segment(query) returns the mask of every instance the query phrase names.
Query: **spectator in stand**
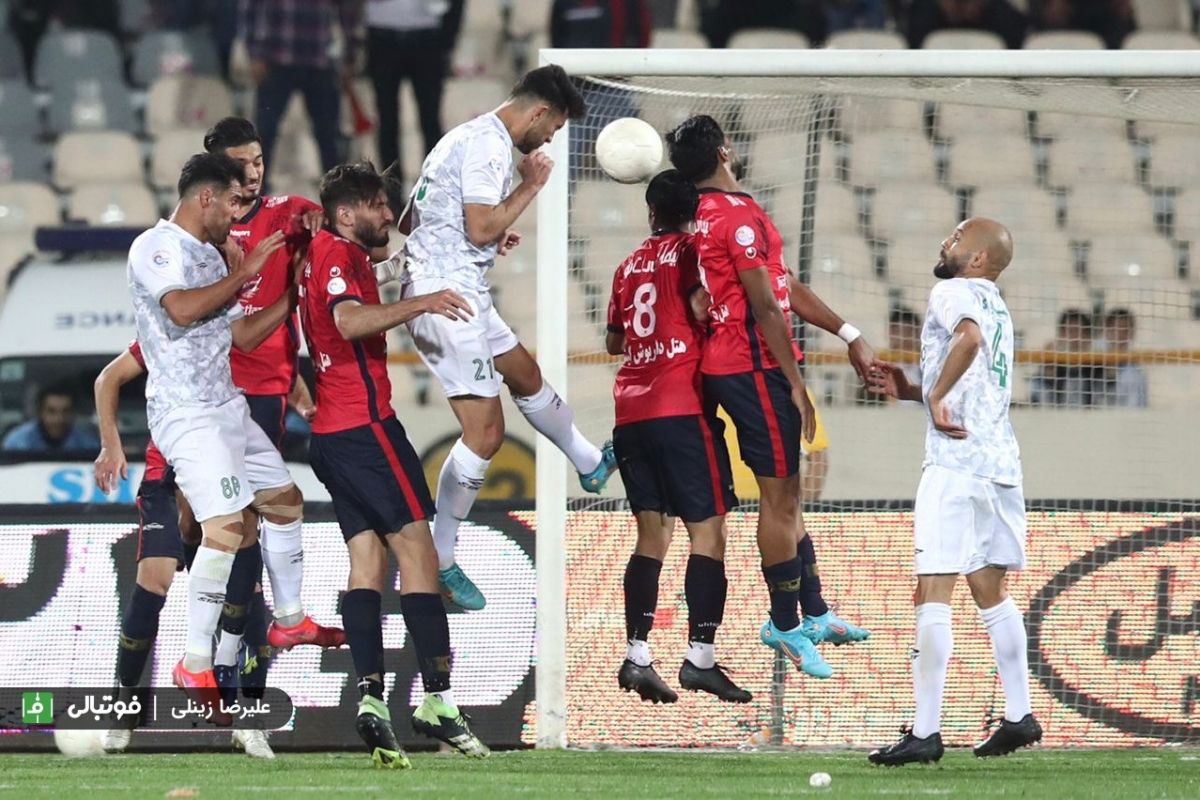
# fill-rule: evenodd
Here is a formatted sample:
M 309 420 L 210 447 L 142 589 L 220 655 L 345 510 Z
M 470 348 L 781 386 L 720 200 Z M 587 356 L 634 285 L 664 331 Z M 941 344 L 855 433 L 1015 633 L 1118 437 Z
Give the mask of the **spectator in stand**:
M 416 101 L 425 154 L 442 138 L 441 109 L 444 84 L 450 70 L 450 62 L 463 17 L 464 0 L 445 0 L 439 3 L 428 0 L 368 0 L 366 8 L 368 71 L 373 84 L 378 115 L 378 146 L 380 162 L 385 167 L 401 158 L 399 93 L 402 81 L 408 79 Z
M 119 38 L 119 16 L 117 0 L 11 0 L 7 4 L 9 8 L 8 26 L 18 41 L 23 53 L 27 75 L 32 75 L 37 46 L 42 36 L 52 22 L 66 28 L 95 29 L 105 31 Z
M 950 29 L 976 29 L 995 33 L 1004 40 L 1006 47 L 1013 49 L 1022 48 L 1028 22 L 1024 15 L 1006 0 L 913 0 L 908 17 L 907 34 L 910 48 L 920 48 L 929 34 L 935 31 Z
M 251 62 L 251 75 L 257 87 L 256 119 L 267 163 L 272 163 L 279 124 L 293 93 L 302 93 L 320 153 L 323 170 L 329 170 L 339 163 L 340 84 L 354 73 L 361 45 L 363 0 L 241 0 L 241 34 L 245 41 Z M 335 52 L 335 25 L 340 21 L 344 45 L 340 60 Z
M 883 29 L 886 23 L 886 15 L 883 0 L 824 0 L 824 4 L 828 33 L 857 29 Z
M 82 452 L 89 453 L 99 448 L 99 440 L 94 430 L 76 424 L 73 395 L 64 390 L 51 387 L 42 389 L 38 394 L 36 417 L 17 426 L 8 432 L 0 446 L 3 451 L 48 454 Z
M 1142 366 L 1132 361 L 1125 361 L 1107 368 L 1104 390 L 1106 404 L 1110 406 L 1146 408 L 1148 404 L 1148 384 L 1146 375 Z M 1106 313 L 1103 323 L 1103 337 L 1099 347 L 1107 352 L 1126 354 L 1130 352 L 1136 329 L 1134 314 L 1127 308 L 1113 308 Z
M 1030 402 L 1035 405 L 1078 406 L 1098 405 L 1102 403 L 1103 379 L 1102 370 L 1093 364 L 1048 364 L 1042 367 L 1041 373 L 1033 379 Z M 1094 331 L 1092 316 L 1079 309 L 1071 308 L 1063 311 L 1058 319 L 1056 339 L 1047 345 L 1046 350 L 1061 353 L 1088 353 L 1094 351 Z
M 768 28 L 792 30 L 804 34 L 814 45 L 823 42 L 827 35 L 828 27 L 823 0 L 697 0 L 700 14 L 700 29 L 714 49 L 726 47 L 732 35 L 743 29 Z
M 1125 37 L 1136 28 L 1133 9 L 1131 0 L 1031 0 L 1030 7 L 1033 27 L 1037 30 L 1080 30 L 1094 33 L 1101 37 L 1109 49 L 1119 49 Z

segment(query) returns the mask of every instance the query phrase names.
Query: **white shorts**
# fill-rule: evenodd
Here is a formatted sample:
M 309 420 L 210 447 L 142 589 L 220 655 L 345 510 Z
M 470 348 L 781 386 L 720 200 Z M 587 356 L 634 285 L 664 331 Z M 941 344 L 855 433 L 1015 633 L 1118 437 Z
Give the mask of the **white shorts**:
M 1026 531 L 1025 506 L 1022 487 L 1003 485 L 931 464 L 923 470 L 915 501 L 914 528 L 916 574 L 968 574 L 988 566 L 997 566 L 1017 570 L 1024 568 Z
M 453 320 L 437 314 L 423 314 L 409 322 L 407 326 L 422 359 L 441 384 L 448 399 L 463 396 L 498 397 L 503 379 L 494 366 L 494 358 L 509 352 L 520 344 L 516 336 L 494 308 L 490 292 L 465 290 L 440 278 L 424 278 L 405 284 L 403 296 L 407 298 L 451 288 L 463 295 L 476 313 L 469 321 Z
M 219 406 L 182 406 L 172 410 L 151 428 L 154 441 L 176 473 L 176 482 L 191 506 L 198 522 L 237 513 L 251 504 L 256 491 L 290 486 L 293 481 L 281 455 L 258 424 L 253 421 L 245 397 L 240 395 Z

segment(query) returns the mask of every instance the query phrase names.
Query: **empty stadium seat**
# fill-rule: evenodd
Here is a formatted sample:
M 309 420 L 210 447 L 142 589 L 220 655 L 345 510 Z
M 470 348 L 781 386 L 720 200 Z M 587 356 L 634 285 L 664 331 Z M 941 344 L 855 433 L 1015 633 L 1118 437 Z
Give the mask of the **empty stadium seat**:
M 826 48 L 835 49 L 890 50 L 897 49 L 907 49 L 907 44 L 903 36 L 893 31 L 879 30 L 843 30 L 831 34 L 825 43 Z
M 971 197 L 970 210 L 971 215 L 993 218 L 1008 226 L 1019 242 L 1032 233 L 1040 236 L 1057 230 L 1057 205 L 1055 199 L 1047 192 L 1034 186 L 1002 186 L 982 184 Z
M 158 205 L 150 191 L 141 182 L 117 184 L 86 184 L 73 191 L 68 204 L 68 219 L 83 220 L 93 226 L 110 226 L 149 227 L 155 224 L 160 216 Z
M 981 30 L 961 30 L 941 30 L 935 31 L 927 36 L 922 43 L 922 49 L 933 50 L 994 50 L 1005 49 L 1004 40 L 996 34 Z
M 27 84 L 22 79 L 9 79 L 0 82 L 0 136 L 35 137 L 42 132 L 39 111 L 35 103 L 34 97 Z
M 233 99 L 228 87 L 223 80 L 209 76 L 191 75 L 169 75 L 157 79 L 150 88 L 147 97 L 145 113 L 146 132 L 152 136 L 158 136 L 168 131 L 183 128 L 208 128 L 224 117 L 233 114 Z
M 1055 139 L 1076 136 L 1105 136 L 1124 139 L 1128 139 L 1128 126 L 1125 120 L 1106 116 L 1095 116 L 1079 114 L 1050 112 L 1038 112 L 1035 118 L 1035 129 L 1039 137 Z
M 658 49 L 707 49 L 709 45 L 708 39 L 698 32 L 689 30 L 667 29 L 657 29 L 652 32 L 651 41 L 651 47 Z
M 814 231 L 818 237 L 827 234 L 838 234 L 858 235 L 862 222 L 858 201 L 850 188 L 824 179 L 817 186 L 813 207 L 814 219 Z M 771 215 L 777 226 L 782 229 L 797 230 L 805 212 L 804 207 L 805 196 L 803 183 L 792 183 L 777 188 L 769 197 L 765 196 L 760 200 Z
M 58 89 L 78 80 L 85 79 L 123 81 L 122 59 L 117 42 L 111 34 L 93 30 L 61 30 L 48 32 L 38 45 L 34 67 L 34 83 L 41 88 Z
M 932 270 L 938 261 L 942 242 L 949 230 L 944 234 L 933 233 L 898 235 L 887 243 L 885 254 L 886 260 L 886 278 L 888 283 L 900 286 L 931 287 L 933 280 Z
M 885 239 L 904 234 L 928 233 L 934 236 L 948 236 L 960 220 L 958 199 L 951 193 L 936 185 L 912 185 L 892 184 L 880 187 L 874 194 L 872 203 L 871 230 L 876 237 Z
M 6 137 L 0 138 L 0 183 L 11 181 L 43 181 L 47 179 L 49 160 L 47 148 L 32 138 L 19 136 Z
M 1041 268 L 1041 263 L 1032 253 L 1027 257 L 1018 243 L 1014 260 L 999 283 L 1000 290 L 1011 315 L 1017 338 L 1017 349 L 1038 350 L 1047 347 L 1055 337 L 1058 317 L 1064 309 L 1071 308 L 1090 310 L 1095 303 L 1094 294 L 1084 281 L 1070 275 L 1057 275 L 1049 279 L 1039 274 L 1035 280 L 1031 276 Z
M 731 49 L 807 49 L 810 45 L 808 38 L 801 33 L 779 29 L 744 29 L 737 32 L 729 39 L 728 46 Z
M 131 80 L 135 85 L 148 86 L 161 76 L 184 74 L 199 74 L 216 75 L 220 73 L 219 57 L 211 38 L 205 31 L 150 31 L 138 39 L 133 49 Z
M 172 189 L 176 186 L 182 166 L 192 155 L 203 152 L 203 137 L 206 129 L 178 129 L 165 131 L 159 135 L 153 145 L 150 162 L 150 183 L 154 188 L 165 191 Z
M 1133 0 L 1134 11 L 1138 27 L 1142 31 L 1186 31 L 1192 26 L 1192 15 L 1188 0 Z
M 1174 210 L 1174 229 L 1176 238 L 1196 242 L 1200 247 L 1200 186 L 1182 192 L 1175 197 Z M 1200 268 L 1200 261 L 1197 261 L 1192 273 L 1196 273 Z M 1194 254 L 1196 258 L 1200 258 L 1200 250 L 1195 250 Z
M 916 100 L 848 96 L 843 99 L 837 111 L 836 127 L 839 135 L 852 141 L 858 136 L 869 133 L 890 130 L 922 132 L 925 126 L 925 103 Z
M 1141 30 L 1130 33 L 1122 43 L 1122 49 L 1129 50 L 1188 50 L 1200 48 L 1200 40 L 1192 33 L 1185 31 L 1169 31 Z
M 1048 154 L 1048 184 L 1055 187 L 1068 187 L 1080 182 L 1121 182 L 1134 183 L 1138 180 L 1136 155 L 1132 147 L 1123 139 L 1102 135 L 1095 136 L 1080 132 L 1071 136 L 1057 139 L 1050 144 Z
M 850 286 L 856 283 L 872 286 L 877 282 L 873 253 L 862 237 L 855 234 L 822 234 L 814 238 L 811 255 L 811 262 L 808 266 L 809 282 L 823 283 L 838 282 L 842 285 Z M 797 248 L 791 245 L 786 254 L 786 263 L 793 268 L 800 265 L 793 264 Z
M 1163 281 L 1176 278 L 1178 274 L 1177 253 L 1172 244 L 1162 237 L 1147 235 L 1139 236 L 1099 235 L 1091 238 L 1087 261 L 1087 279 L 1093 286 L 1102 287 L 1109 284 L 1129 284 L 1129 279 L 1140 279 L 1148 282 Z
M 1085 31 L 1045 31 L 1030 33 L 1024 43 L 1024 49 L 1031 50 L 1086 50 L 1105 49 L 1104 40 L 1097 34 Z
M 874 278 L 866 279 L 848 278 L 835 274 L 814 271 L 809 277 L 807 285 L 823 302 L 836 312 L 852 319 L 868 342 L 877 347 L 885 345 L 889 305 L 888 285 Z M 809 325 L 806 330 L 807 350 L 844 353 L 845 345 L 836 335 L 820 329 L 815 325 Z
M 575 187 L 574 196 L 571 201 L 572 228 L 583 236 L 607 235 L 632 237 L 646 230 L 647 214 L 644 198 L 644 190 L 640 186 L 626 185 L 610 181 L 581 181 Z
M 139 181 L 143 179 L 142 156 L 138 143 L 130 134 L 116 131 L 76 132 L 65 133 L 56 143 L 54 151 L 53 182 L 62 189 L 72 189 L 85 183 L 122 182 Z
M 52 92 L 47 118 L 49 132 L 57 134 L 69 131 L 112 130 L 134 133 L 138 127 L 131 99 L 123 82 L 84 79 L 60 88 Z
M 1127 183 L 1080 183 L 1073 184 L 1067 198 L 1066 229 L 1074 236 L 1085 238 L 1092 235 L 1113 234 L 1155 234 L 1153 199 L 1141 188 Z
M 1023 137 L 1008 135 L 995 136 L 989 133 L 967 134 L 956 137 L 950 147 L 946 182 L 955 187 L 982 187 L 998 185 L 1027 184 L 1032 185 L 1036 182 L 1037 174 L 1033 149 Z
M 940 138 L 953 141 L 962 136 L 979 136 L 988 135 L 996 137 L 1004 136 L 1024 139 L 1028 134 L 1029 122 L 1027 112 L 1019 109 L 998 108 L 951 103 L 938 106 L 936 129 Z
M 445 85 L 442 106 L 443 121 L 447 129 L 492 110 L 506 99 L 511 87 L 497 79 L 476 78 L 474 79 L 452 79 L 447 81 Z
M 864 186 L 875 186 L 893 182 L 924 183 L 936 183 L 936 170 L 932 149 L 921 133 L 894 131 L 865 134 L 857 138 L 852 146 L 850 160 L 850 173 L 853 184 Z
M 14 182 L 5 184 L 0 192 L 0 233 L 9 233 L 21 231 L 29 231 L 39 226 L 56 225 L 61 221 L 60 207 L 58 199 L 54 192 L 45 184 L 30 182 Z
M 1149 179 L 1150 185 L 1182 187 L 1200 186 L 1200 141 L 1194 131 L 1191 135 L 1160 136 L 1154 141 L 1150 152 Z
M 787 184 L 804 179 L 807 161 L 807 134 L 803 130 L 787 134 L 761 134 L 755 137 L 747 150 L 747 176 L 758 186 Z M 828 153 L 823 152 L 819 168 L 822 176 L 833 176 L 836 169 L 835 159 Z
M 0 28 L 0 80 L 13 80 L 26 81 L 25 67 L 20 46 L 14 36 L 6 29 Z

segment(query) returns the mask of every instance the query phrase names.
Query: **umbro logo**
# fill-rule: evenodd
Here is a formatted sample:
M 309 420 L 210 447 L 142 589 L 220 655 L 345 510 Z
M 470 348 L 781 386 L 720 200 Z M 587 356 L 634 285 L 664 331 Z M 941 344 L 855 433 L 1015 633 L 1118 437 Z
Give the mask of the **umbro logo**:
M 161 524 L 157 523 L 150 523 L 142 526 L 143 531 L 161 530 L 165 527 Z

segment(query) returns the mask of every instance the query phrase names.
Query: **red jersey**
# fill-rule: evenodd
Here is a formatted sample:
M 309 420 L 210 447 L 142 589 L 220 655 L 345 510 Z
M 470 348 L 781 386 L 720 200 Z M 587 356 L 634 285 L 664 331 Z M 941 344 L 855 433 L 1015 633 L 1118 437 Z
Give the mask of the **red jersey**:
M 691 315 L 688 297 L 700 285 L 696 246 L 693 235 L 684 233 L 668 233 L 649 237 L 616 269 L 608 311 L 608 331 L 624 334 L 625 361 L 618 372 L 614 386 L 617 425 L 670 416 L 702 414 L 699 367 L 703 345 L 702 331 Z
M 278 230 L 285 231 L 286 244 L 271 256 L 259 274 L 241 288 L 237 298 L 248 316 L 271 305 L 287 292 L 292 279 L 290 266 L 296 250 L 308 245 L 311 235 L 303 225 L 301 215 L 312 210 L 320 211 L 320 206 L 302 197 L 290 196 L 264 196 L 257 199 L 250 212 L 232 226 L 230 234 L 248 254 L 261 240 Z M 235 385 L 252 395 L 286 395 L 290 393 L 295 377 L 299 341 L 294 320 L 290 318 L 276 329 L 254 350 L 247 353 L 234 348 L 231 352 L 232 377 Z
M 701 189 L 696 221 L 701 279 L 710 296 L 710 332 L 705 344 L 701 370 L 704 374 L 723 375 L 773 369 L 779 366 L 754 319 L 747 295 L 739 277 L 741 271 L 765 267 L 772 280 L 775 296 L 786 317 L 790 311 L 787 270 L 783 262 L 783 242 L 780 234 L 768 215 L 750 195 L 740 192 L 731 193 L 713 189 Z
M 309 249 L 301 289 L 300 310 L 304 333 L 316 375 L 316 415 L 312 423 L 313 433 L 330 433 L 357 427 L 392 417 L 390 380 L 387 373 L 386 336 L 383 331 L 354 341 L 345 339 L 338 330 L 333 315 L 336 304 L 351 300 L 367 305 L 378 305 L 380 301 L 377 282 L 368 250 L 327 230 L 323 230 L 314 237 Z
M 147 445 L 144 458 L 145 462 L 143 477 L 143 481 L 158 481 L 163 479 L 167 468 L 165 458 L 152 439 L 149 439 Z M 135 340 L 128 346 L 128 351 L 144 371 L 146 367 L 139 342 Z

